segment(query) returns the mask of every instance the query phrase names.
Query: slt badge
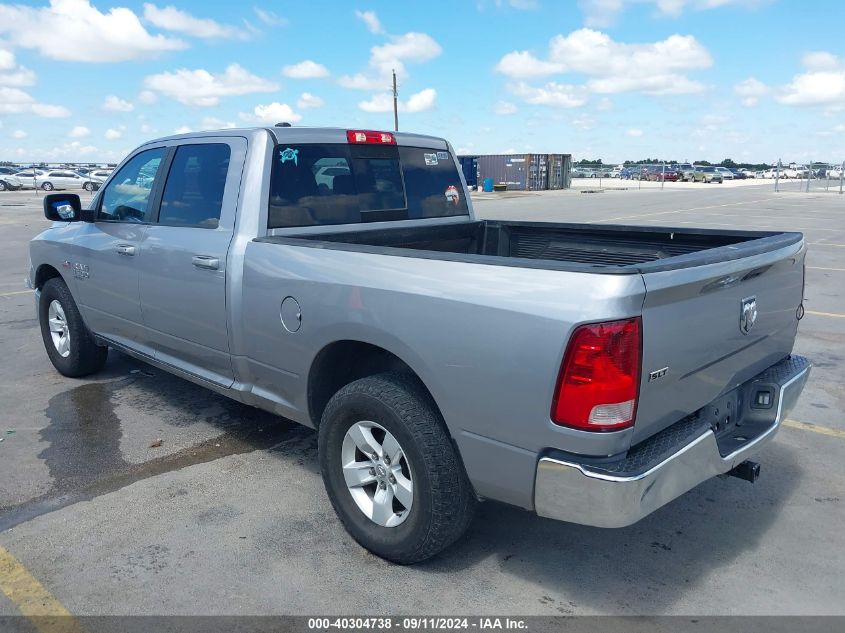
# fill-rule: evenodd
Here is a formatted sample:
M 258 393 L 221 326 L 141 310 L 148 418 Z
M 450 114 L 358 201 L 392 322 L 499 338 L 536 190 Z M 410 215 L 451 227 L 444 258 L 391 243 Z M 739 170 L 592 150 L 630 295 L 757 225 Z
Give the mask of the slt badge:
M 748 334 L 756 322 L 758 312 L 757 309 L 756 296 L 752 296 L 741 300 L 740 329 L 743 334 Z

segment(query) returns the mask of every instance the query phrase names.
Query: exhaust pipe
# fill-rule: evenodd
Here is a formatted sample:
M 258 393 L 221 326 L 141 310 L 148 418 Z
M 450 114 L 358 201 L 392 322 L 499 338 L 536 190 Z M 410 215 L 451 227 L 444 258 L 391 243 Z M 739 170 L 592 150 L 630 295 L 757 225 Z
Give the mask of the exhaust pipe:
M 760 477 L 760 463 L 749 460 L 745 460 L 727 473 L 730 476 L 735 477 L 753 483 Z

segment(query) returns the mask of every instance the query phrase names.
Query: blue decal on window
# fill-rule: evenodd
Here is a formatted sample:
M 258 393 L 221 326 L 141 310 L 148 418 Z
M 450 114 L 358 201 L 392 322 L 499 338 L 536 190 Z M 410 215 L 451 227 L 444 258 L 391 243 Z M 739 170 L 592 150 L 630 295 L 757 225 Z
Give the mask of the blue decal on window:
M 288 161 L 293 161 L 296 167 L 298 164 L 298 149 L 293 149 L 289 147 L 283 150 L 280 150 L 280 161 L 282 164 Z

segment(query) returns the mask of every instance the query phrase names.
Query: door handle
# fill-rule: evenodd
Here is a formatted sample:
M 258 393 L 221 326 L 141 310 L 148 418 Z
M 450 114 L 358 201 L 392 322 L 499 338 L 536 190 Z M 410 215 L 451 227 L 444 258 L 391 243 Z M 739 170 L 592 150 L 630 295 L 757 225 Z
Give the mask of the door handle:
M 219 269 L 220 263 L 218 258 L 211 257 L 211 256 L 198 255 L 192 257 L 192 262 L 193 266 L 199 268 L 215 270 Z
M 132 245 L 122 244 L 118 244 L 114 249 L 117 254 L 128 256 L 134 256 L 136 252 L 136 248 Z

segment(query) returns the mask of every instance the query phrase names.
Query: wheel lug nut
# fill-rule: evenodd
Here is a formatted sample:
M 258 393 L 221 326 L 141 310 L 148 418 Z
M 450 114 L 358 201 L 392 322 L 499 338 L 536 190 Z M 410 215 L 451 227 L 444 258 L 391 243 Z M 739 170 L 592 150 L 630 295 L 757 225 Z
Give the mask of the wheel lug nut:
M 386 489 L 386 484 L 383 482 L 382 481 L 379 485 L 380 488 L 382 489 Z
M 394 484 L 396 483 L 396 479 L 395 476 L 391 475 L 389 479 L 390 481 L 390 483 Z
M 369 468 L 369 474 L 370 476 L 374 476 L 375 474 L 375 469 L 373 468 Z

